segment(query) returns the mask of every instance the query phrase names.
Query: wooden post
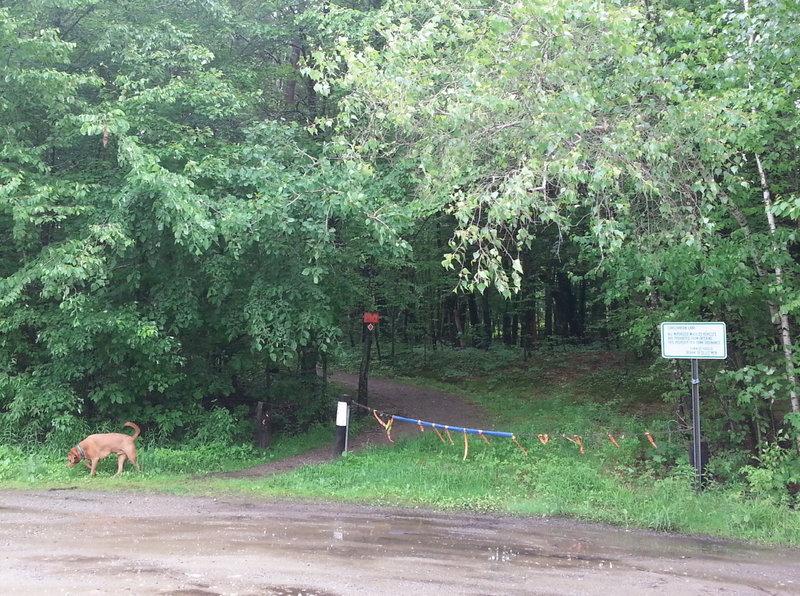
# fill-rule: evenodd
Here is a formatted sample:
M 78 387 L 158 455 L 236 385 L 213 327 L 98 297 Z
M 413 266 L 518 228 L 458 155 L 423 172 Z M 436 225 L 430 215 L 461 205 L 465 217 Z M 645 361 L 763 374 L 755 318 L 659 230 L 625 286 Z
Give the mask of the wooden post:
M 363 321 L 364 327 L 362 361 L 360 366 L 359 377 L 357 403 L 365 407 L 364 413 L 368 413 L 368 379 L 372 340 L 375 329 L 379 321 L 379 313 L 364 313 Z
M 271 442 L 271 430 L 270 417 L 264 401 L 257 402 L 255 417 L 256 431 L 256 444 L 258 448 L 265 449 L 269 447 Z
M 340 456 L 347 450 L 349 419 L 349 404 L 345 401 L 339 401 L 337 404 L 336 427 L 336 439 L 334 447 L 334 456 Z
M 358 403 L 364 406 L 368 406 L 368 378 L 370 357 L 372 338 L 372 331 L 367 331 L 363 342 L 362 359 L 359 372 L 358 392 L 357 399 Z

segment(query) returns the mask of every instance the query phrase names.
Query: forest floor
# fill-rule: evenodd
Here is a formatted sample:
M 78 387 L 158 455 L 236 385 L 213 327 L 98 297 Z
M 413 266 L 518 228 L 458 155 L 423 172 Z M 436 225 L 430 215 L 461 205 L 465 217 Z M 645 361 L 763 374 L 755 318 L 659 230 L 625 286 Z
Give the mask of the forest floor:
M 198 497 L 131 492 L 97 492 L 83 488 L 70 490 L 0 490 L 0 584 L 8 593 L 41 594 L 170 594 L 187 596 L 234 595 L 290 596 L 394 596 L 398 594 L 467 596 L 639 594 L 646 590 L 666 596 L 692 594 L 800 594 L 798 551 L 707 538 L 634 531 L 561 519 L 453 513 L 332 503 L 233 497 Z M 486 420 L 480 408 L 456 396 L 371 378 L 369 406 L 389 414 L 479 429 Z M 331 447 L 235 473 L 240 476 L 265 476 L 305 464 L 321 463 L 334 457 Z M 350 450 L 389 442 L 377 421 L 350 439 Z M 392 436 L 420 432 L 414 424 L 398 425 Z M 352 376 L 338 375 L 333 380 L 348 387 L 357 382 Z

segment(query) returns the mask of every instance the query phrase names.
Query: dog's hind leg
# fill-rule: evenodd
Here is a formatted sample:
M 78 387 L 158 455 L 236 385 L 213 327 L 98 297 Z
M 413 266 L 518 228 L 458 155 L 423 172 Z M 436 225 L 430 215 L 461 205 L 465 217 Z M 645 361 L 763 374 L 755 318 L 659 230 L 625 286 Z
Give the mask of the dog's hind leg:
M 124 463 L 128 456 L 124 453 L 120 453 L 119 455 L 118 453 L 118 470 L 115 476 L 117 476 L 122 473 Z
M 137 451 L 135 445 L 131 445 L 130 447 L 125 449 L 124 452 L 127 457 L 129 462 L 135 467 L 137 471 L 142 471 L 137 461 Z

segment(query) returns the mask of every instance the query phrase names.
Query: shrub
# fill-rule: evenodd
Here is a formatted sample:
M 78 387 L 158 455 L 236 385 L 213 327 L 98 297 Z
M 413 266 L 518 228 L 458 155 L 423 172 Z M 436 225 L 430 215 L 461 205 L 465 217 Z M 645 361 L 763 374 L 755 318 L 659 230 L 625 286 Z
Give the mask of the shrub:
M 797 505 L 800 501 L 796 490 L 800 483 L 800 458 L 794 449 L 782 446 L 778 443 L 765 443 L 759 446 L 759 452 L 756 458 L 758 466 L 749 465 L 745 466 L 741 470 L 745 477 L 751 492 L 756 495 L 767 498 L 780 505 Z

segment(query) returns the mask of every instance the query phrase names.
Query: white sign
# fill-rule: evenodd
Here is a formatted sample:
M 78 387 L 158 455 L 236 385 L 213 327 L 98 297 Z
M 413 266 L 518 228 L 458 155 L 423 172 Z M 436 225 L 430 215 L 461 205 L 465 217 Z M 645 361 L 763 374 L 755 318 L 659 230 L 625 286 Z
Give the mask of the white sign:
M 718 322 L 704 323 L 700 322 L 665 322 L 660 325 L 661 333 L 661 350 L 663 358 L 690 359 L 727 359 L 726 323 Z

